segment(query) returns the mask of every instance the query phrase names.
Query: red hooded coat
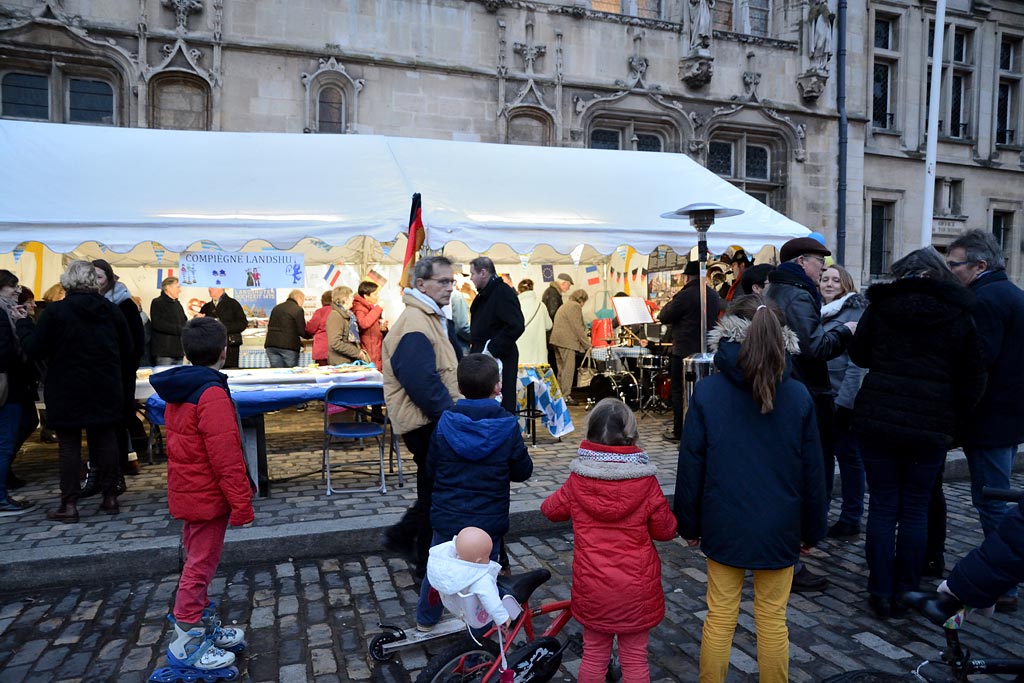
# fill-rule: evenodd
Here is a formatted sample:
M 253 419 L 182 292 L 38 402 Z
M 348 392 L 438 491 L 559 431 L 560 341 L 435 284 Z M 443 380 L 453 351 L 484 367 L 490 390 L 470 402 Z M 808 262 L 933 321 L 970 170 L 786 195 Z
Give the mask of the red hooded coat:
M 656 469 L 640 448 L 609 446 L 583 441 L 580 447 L 580 457 L 572 461 L 570 478 L 541 504 L 541 512 L 552 521 L 572 520 L 575 539 L 571 596 L 573 617 L 587 628 L 604 633 L 631 633 L 649 630 L 663 619 L 665 610 L 660 558 L 652 540 L 667 541 L 676 536 L 676 521 L 655 477 Z
M 383 310 L 379 305 L 372 304 L 365 298 L 356 294 L 353 299 L 351 309 L 356 318 L 360 335 L 360 345 L 367 353 L 378 370 L 383 370 L 382 355 L 383 334 L 379 323 Z

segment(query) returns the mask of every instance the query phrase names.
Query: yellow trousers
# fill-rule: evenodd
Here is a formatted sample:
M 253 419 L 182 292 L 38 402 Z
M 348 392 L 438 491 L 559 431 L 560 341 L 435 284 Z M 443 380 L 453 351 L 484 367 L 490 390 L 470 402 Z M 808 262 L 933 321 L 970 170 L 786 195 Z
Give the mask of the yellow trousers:
M 738 617 L 745 570 L 724 565 L 707 558 L 707 597 L 708 613 L 704 623 L 700 656 L 700 683 L 722 683 L 726 679 L 734 633 Z M 788 683 L 789 648 L 786 610 L 792 582 L 793 567 L 777 570 L 754 570 L 754 612 L 757 646 L 757 657 L 760 683 Z

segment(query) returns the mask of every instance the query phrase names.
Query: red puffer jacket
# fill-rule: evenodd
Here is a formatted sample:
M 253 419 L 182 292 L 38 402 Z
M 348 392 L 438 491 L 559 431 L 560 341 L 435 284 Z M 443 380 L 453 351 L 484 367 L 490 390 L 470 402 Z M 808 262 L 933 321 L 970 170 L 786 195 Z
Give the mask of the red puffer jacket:
M 252 490 L 246 471 L 236 413 L 227 388 L 227 377 L 211 368 L 195 366 L 182 366 L 154 374 L 149 381 L 167 404 L 165 411 L 168 461 L 168 506 L 173 517 L 189 522 L 207 521 L 230 515 L 229 524 L 236 526 L 247 524 L 255 518 L 251 502 Z
M 647 463 L 647 454 L 637 447 L 613 447 L 582 441 L 578 459 L 572 460 L 570 478 L 542 504 L 541 511 L 550 521 L 572 520 L 575 538 L 571 596 L 573 617 L 586 627 L 602 633 L 630 633 L 648 630 L 658 624 L 664 617 L 664 596 L 661 580 L 661 561 L 652 540 L 667 541 L 676 535 L 676 522 L 655 476 L 656 466 Z

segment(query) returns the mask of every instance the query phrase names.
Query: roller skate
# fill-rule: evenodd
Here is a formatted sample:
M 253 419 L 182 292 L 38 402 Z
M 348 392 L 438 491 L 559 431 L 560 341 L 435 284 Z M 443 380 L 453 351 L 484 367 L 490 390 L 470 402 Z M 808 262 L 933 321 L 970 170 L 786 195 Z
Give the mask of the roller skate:
M 246 650 L 246 643 L 244 639 L 244 630 L 236 627 L 224 626 L 216 613 L 216 602 L 210 600 L 202 615 L 202 624 L 213 633 L 215 646 L 231 653 L 238 654 Z
M 168 666 L 156 670 L 147 680 L 151 683 L 195 683 L 199 681 L 206 683 L 213 683 L 217 681 L 232 681 L 239 678 L 238 669 L 234 667 L 235 655 L 216 646 L 214 630 L 200 625 L 184 631 L 169 614 L 169 619 L 174 625 L 174 639 L 168 647 L 167 654 Z

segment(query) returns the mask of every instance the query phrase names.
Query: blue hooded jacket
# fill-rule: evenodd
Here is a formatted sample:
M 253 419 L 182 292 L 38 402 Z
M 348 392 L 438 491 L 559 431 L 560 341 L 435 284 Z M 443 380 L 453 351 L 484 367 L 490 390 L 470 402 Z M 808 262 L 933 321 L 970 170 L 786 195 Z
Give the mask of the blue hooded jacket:
M 434 483 L 431 512 L 431 521 L 434 531 L 450 538 L 467 526 L 477 526 L 495 537 L 503 536 L 509 529 L 510 482 L 524 482 L 532 475 L 533 465 L 520 431 L 518 419 L 506 411 L 493 399 L 462 399 L 442 415 L 431 441 L 426 464 L 426 474 Z

